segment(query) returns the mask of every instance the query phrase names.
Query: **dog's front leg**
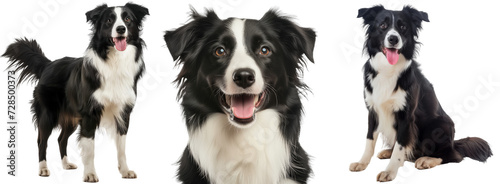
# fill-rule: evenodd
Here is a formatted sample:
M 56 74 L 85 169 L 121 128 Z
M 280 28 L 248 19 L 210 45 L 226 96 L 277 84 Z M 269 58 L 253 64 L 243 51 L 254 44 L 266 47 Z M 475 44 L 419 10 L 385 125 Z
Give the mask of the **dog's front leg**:
M 397 127 L 396 138 L 396 142 L 393 148 L 391 157 L 390 158 L 390 162 L 385 171 L 380 172 L 377 177 L 377 181 L 383 182 L 395 180 L 399 167 L 403 166 L 404 162 L 407 157 L 407 152 L 411 151 L 413 148 L 412 144 L 414 143 L 415 139 L 414 131 L 413 131 L 415 124 L 413 116 L 411 113 L 411 108 L 407 107 L 413 107 L 410 103 L 405 109 L 394 113 L 395 118 Z
M 117 150 L 118 168 L 122 176 L 122 178 L 137 178 L 137 177 L 136 173 L 128 168 L 125 151 L 126 139 L 126 138 L 128 131 L 130 116 L 133 107 L 131 106 L 127 106 L 122 112 L 122 117 L 118 119 L 122 121 L 122 123 L 117 122 L 118 130 L 117 128 L 117 133 L 115 138 Z
M 403 146 L 398 142 L 396 142 L 395 146 L 394 146 L 390 160 L 390 162 L 385 171 L 383 171 L 377 175 L 377 181 L 383 182 L 395 180 L 398 170 L 403 164 L 406 158 L 406 148 Z
M 369 123 L 367 137 L 364 154 L 363 155 L 359 162 L 351 163 L 350 167 L 350 171 L 356 172 L 365 170 L 368 165 L 369 164 L 374 153 L 374 149 L 377 141 L 378 135 L 379 134 L 376 130 L 377 122 L 377 117 L 374 111 L 370 110 L 369 112 L 368 125 Z
M 129 170 L 126 159 L 125 148 L 126 138 L 126 134 L 122 135 L 117 135 L 116 138 L 117 153 L 118 163 L 118 168 L 122 176 L 122 178 L 137 178 L 137 176 L 135 172 L 131 170 Z
M 94 150 L 95 146 L 94 143 L 95 133 L 97 126 L 96 122 L 100 122 L 100 112 L 95 112 L 93 113 L 89 113 L 93 115 L 82 115 L 82 119 L 80 123 L 80 131 L 79 144 L 81 151 L 82 161 L 84 165 L 84 182 L 98 182 L 99 180 L 96 173 L 94 163 L 94 155 L 95 151 Z

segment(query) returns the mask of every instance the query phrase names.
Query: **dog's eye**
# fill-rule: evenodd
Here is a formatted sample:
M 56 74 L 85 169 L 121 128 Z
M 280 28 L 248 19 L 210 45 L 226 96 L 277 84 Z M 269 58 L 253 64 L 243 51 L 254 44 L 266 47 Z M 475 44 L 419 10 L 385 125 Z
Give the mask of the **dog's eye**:
M 404 25 L 402 25 L 401 24 L 400 29 L 404 31 L 405 30 L 408 28 Z
M 265 46 L 261 48 L 259 54 L 265 56 L 269 55 L 271 52 L 271 51 L 267 46 L 266 48 Z
M 109 17 L 106 21 L 107 23 L 111 23 L 112 21 L 111 17 L 110 19 Z
M 382 23 L 380 26 L 381 29 L 386 29 L 387 28 L 387 24 L 386 23 Z
M 215 54 L 218 58 L 219 57 L 223 56 L 227 54 L 226 50 L 222 47 L 218 47 L 217 49 L 216 47 Z
M 130 17 L 126 17 L 125 20 L 126 23 L 129 23 L 131 21 Z

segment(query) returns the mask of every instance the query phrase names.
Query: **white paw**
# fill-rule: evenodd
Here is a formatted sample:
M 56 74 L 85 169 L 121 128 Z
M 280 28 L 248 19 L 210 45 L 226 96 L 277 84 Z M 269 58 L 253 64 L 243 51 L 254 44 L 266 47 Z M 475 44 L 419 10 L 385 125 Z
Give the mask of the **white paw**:
M 97 173 L 85 173 L 84 176 L 84 182 L 99 182 L 99 180 L 96 174 Z
M 395 172 L 387 171 L 383 171 L 377 175 L 377 181 L 382 182 L 386 182 L 391 181 L 395 179 L 397 173 Z
M 423 157 L 421 157 L 415 161 L 415 166 L 416 168 L 421 170 L 424 169 L 429 169 L 441 164 L 442 160 L 441 158 Z
M 368 163 L 364 163 L 354 162 L 356 163 L 351 163 L 350 168 L 349 167 L 350 171 L 355 172 L 357 172 L 362 171 L 366 169 L 368 165 Z
M 62 160 L 62 165 L 63 169 L 69 170 L 74 169 L 78 168 L 77 167 L 75 164 L 68 162 L 67 156 L 64 156 Z
M 47 177 L 51 174 L 50 173 L 49 169 L 45 167 L 46 168 L 40 168 L 39 171 L 39 176 L 46 177 Z
M 135 172 L 131 170 L 123 172 L 121 172 L 122 176 L 122 178 L 128 178 L 130 179 L 137 178 L 137 176 Z
M 70 163 L 63 163 L 63 169 L 69 170 L 76 169 L 77 169 L 77 168 L 76 164 Z
M 377 156 L 379 159 L 389 159 L 391 157 L 392 153 L 392 149 L 386 149 L 380 152 L 379 153 Z

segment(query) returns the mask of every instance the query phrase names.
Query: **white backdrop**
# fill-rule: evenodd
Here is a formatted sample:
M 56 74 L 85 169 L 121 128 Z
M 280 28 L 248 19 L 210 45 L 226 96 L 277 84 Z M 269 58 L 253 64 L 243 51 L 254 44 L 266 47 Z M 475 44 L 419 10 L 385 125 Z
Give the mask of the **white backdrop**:
M 496 155 L 500 144 L 499 124 L 500 80 L 498 52 L 499 47 L 497 2 L 489 1 L 446 1 L 399 1 L 391 0 L 369 1 L 322 1 L 318 0 L 298 1 L 282 0 L 254 1 L 232 0 L 144 1 L 134 1 L 148 7 L 151 15 L 146 19 L 142 36 L 147 45 L 144 56 L 147 68 L 145 77 L 138 84 L 139 96 L 131 118 L 127 149 L 129 167 L 137 172 L 139 178 L 132 180 L 122 179 L 117 169 L 116 150 L 113 142 L 100 132 L 96 138 L 96 169 L 101 183 L 178 183 L 175 178 L 178 160 L 187 142 L 187 133 L 176 96 L 177 90 L 172 82 L 179 69 L 175 67 L 163 40 L 164 31 L 176 28 L 187 22 L 190 4 L 202 13 L 205 7 L 215 9 L 221 18 L 235 17 L 259 19 L 269 8 L 277 8 L 287 15 L 292 15 L 300 26 L 315 28 L 318 36 L 314 53 L 316 64 L 309 64 L 303 78 L 314 92 L 304 98 L 305 112 L 300 140 L 305 150 L 312 156 L 311 163 L 314 173 L 309 181 L 313 184 L 336 183 L 375 183 L 376 175 L 386 167 L 388 160 L 372 159 L 372 163 L 365 171 L 358 173 L 349 172 L 349 164 L 359 159 L 363 152 L 367 127 L 367 113 L 363 100 L 362 66 L 368 57 L 361 52 L 364 35 L 361 20 L 356 18 L 358 9 L 380 4 L 389 9 L 401 9 L 406 3 L 428 13 L 430 22 L 424 23 L 419 39 L 423 44 L 417 57 L 427 78 L 433 83 L 441 104 L 456 123 L 456 139 L 472 136 L 482 137 L 489 142 Z M 85 12 L 92 9 L 104 1 L 41 0 L 20 1 L 2 2 L 0 37 L 0 48 L 1 54 L 14 39 L 23 36 L 36 39 L 49 59 L 53 60 L 66 56 L 81 57 L 89 42 L 90 27 L 86 22 Z M 69 160 L 79 166 L 78 170 L 62 170 L 57 143 L 58 130 L 54 131 L 49 141 L 47 156 L 51 177 L 44 178 L 38 177 L 37 133 L 31 121 L 30 104 L 34 84 L 22 84 L 18 89 L 17 117 L 18 121 L 18 168 L 16 177 L 8 176 L 6 166 L 8 131 L 0 130 L 0 153 L 5 170 L 0 175 L 2 183 L 82 183 L 83 169 L 75 135 L 71 135 L 68 147 Z M 498 174 L 499 158 L 495 155 L 485 164 L 467 158 L 461 164 L 449 164 L 423 171 L 415 169 L 413 163 L 407 162 L 399 171 L 397 178 L 393 183 L 498 183 L 500 179 Z M 6 90 L 2 90 L 2 98 L 1 113 L 6 112 Z M 125 5 L 126 1 L 105 0 L 109 6 Z M 7 89 L 7 72 L 3 73 L 0 87 Z M 6 68 L 6 58 L 0 58 L 0 69 Z M 382 150 L 380 141 L 375 152 Z M 3 114 L 5 127 L 8 116 Z

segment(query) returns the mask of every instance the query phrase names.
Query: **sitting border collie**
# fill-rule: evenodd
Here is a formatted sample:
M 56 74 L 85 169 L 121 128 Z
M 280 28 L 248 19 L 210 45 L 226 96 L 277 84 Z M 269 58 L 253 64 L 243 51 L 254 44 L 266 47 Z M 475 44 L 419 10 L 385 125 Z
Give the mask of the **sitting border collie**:
M 3 56 L 9 58 L 10 67 L 15 67 L 15 71 L 22 71 L 19 77 L 19 82 L 28 81 L 39 81 L 33 92 L 32 108 L 34 122 L 38 130 L 39 164 L 39 176 L 50 176 L 46 161 L 46 155 L 47 141 L 53 129 L 57 127 L 61 127 L 61 133 L 58 139 L 61 158 L 64 169 L 76 169 L 76 165 L 71 163 L 67 159 L 66 151 L 68 138 L 76 129 L 79 124 L 81 128 L 78 136 L 84 168 L 84 182 L 99 182 L 94 167 L 94 135 L 97 127 L 105 127 L 110 136 L 115 139 L 117 147 L 119 170 L 123 178 L 136 178 L 136 174 L 128 168 L 125 153 L 125 144 L 130 115 L 135 103 L 137 82 L 145 68 L 142 56 L 143 40 L 139 37 L 143 18 L 149 14 L 147 8 L 127 2 L 126 6 L 108 7 L 105 3 L 86 13 L 87 21 L 93 25 L 93 31 L 91 41 L 83 58 L 75 58 L 65 57 L 52 62 L 46 58 L 35 40 L 19 39 L 8 47 Z
M 259 20 L 232 18 L 221 21 L 213 10 L 207 10 L 206 15 L 201 15 L 192 9 L 192 21 L 176 30 L 166 32 L 164 38 L 173 58 L 183 65 L 176 81 L 180 87 L 178 97 L 181 101 L 189 135 L 189 142 L 179 162 L 178 179 L 184 183 L 205 183 L 220 184 L 224 183 L 257 184 L 287 184 L 306 183 L 311 171 L 308 156 L 299 143 L 300 125 L 302 106 L 299 95 L 307 86 L 301 81 L 299 76 L 305 63 L 304 54 L 312 62 L 316 34 L 312 29 L 299 27 L 286 17 L 280 15 L 274 10 L 270 10 Z
M 414 59 L 414 55 L 417 51 L 416 46 L 419 43 L 415 40 L 421 27 L 422 21 L 429 22 L 427 13 L 415 9 L 409 6 L 405 6 L 402 11 L 390 11 L 379 5 L 371 8 L 365 8 L 359 9 L 358 18 L 362 17 L 367 28 L 366 35 L 365 49 L 370 57 L 364 67 L 364 95 L 367 108 L 369 112 L 368 123 L 368 132 L 365 151 L 360 161 L 350 165 L 350 171 L 361 171 L 365 169 L 374 153 L 374 149 L 379 132 L 383 134 L 386 142 L 391 149 L 384 150 L 378 154 L 378 158 L 385 159 L 390 158 L 390 162 L 386 169 L 377 176 L 377 181 L 391 181 L 396 177 L 399 167 L 403 165 L 405 160 L 414 161 L 416 169 L 428 169 L 445 163 L 462 161 L 465 156 L 483 162 L 493 154 L 487 142 L 480 138 L 472 137 L 454 141 L 454 126 L 453 122 L 440 106 L 431 83 L 424 77 L 419 68 L 419 64 Z

